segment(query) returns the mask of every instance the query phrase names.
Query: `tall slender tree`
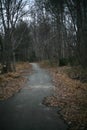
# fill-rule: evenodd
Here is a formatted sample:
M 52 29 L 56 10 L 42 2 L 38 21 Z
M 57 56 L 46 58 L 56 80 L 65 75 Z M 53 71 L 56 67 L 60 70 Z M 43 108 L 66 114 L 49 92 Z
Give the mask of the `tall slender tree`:
M 4 64 L 6 64 L 7 72 L 9 71 L 13 71 L 13 69 L 12 68 L 16 69 L 14 68 L 16 67 L 12 67 L 11 62 L 13 61 L 13 44 L 11 40 L 11 38 L 13 34 L 15 27 L 19 19 L 22 18 L 25 14 L 26 16 L 27 11 L 25 10 L 24 10 L 26 5 L 26 1 L 24 0 L 0 0 L 0 12 L 1 20 L 4 32 L 4 40 L 5 38 L 4 43 L 4 53 L 3 51 L 4 59 Z

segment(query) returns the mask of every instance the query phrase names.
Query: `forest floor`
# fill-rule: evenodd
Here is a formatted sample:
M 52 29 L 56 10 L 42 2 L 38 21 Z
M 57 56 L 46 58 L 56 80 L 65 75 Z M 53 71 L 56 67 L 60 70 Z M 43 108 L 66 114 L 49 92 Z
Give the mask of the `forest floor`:
M 87 128 L 87 83 L 83 83 L 79 80 L 74 79 L 69 76 L 70 72 L 72 76 L 73 71 L 71 67 L 48 67 L 42 63 L 41 66 L 47 68 L 52 75 L 55 88 L 54 93 L 54 95 L 50 96 L 44 98 L 43 103 L 44 104 L 50 107 L 55 107 L 59 109 L 58 114 L 60 114 L 63 119 L 67 122 L 69 126 L 69 130 L 86 130 Z
M 29 74 L 30 73 L 32 68 L 30 64 L 28 63 L 30 62 L 19 62 L 17 63 L 16 64 L 16 72 L 12 72 L 4 74 L 1 74 L 0 77 L 0 100 L 4 100 L 7 99 L 12 96 L 19 91 L 20 91 L 20 90 L 23 86 L 23 85 L 27 80 L 24 76 L 27 72 Z

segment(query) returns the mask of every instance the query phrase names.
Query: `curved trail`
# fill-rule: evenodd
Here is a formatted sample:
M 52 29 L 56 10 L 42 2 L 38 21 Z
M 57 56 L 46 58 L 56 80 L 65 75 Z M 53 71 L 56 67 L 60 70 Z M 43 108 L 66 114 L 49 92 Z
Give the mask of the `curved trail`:
M 51 95 L 53 90 L 53 86 L 51 78 L 48 72 L 47 72 L 43 69 L 40 68 L 38 64 L 34 63 L 32 63 L 33 73 L 29 76 L 25 76 L 29 79 L 24 88 L 18 93 L 13 97 L 9 99 L 6 101 L 1 101 L 0 104 L 0 130 L 67 130 L 67 128 L 66 124 L 64 124 L 63 120 L 60 119 L 56 113 L 52 108 L 49 108 L 41 104 L 42 101 L 45 96 L 47 96 Z

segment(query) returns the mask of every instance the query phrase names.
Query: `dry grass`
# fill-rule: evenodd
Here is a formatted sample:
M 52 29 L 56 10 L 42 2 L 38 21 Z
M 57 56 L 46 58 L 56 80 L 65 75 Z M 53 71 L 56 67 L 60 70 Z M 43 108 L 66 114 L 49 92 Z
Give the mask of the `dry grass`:
M 39 62 L 40 66 L 45 68 L 56 67 L 57 65 L 57 64 L 52 62 L 48 60 L 44 60 L 44 61 Z
M 31 63 L 30 65 L 29 62 L 18 62 L 16 65 L 16 71 L 20 73 L 29 72 L 30 72 L 30 71 L 32 67 Z
M 55 85 L 55 89 L 54 96 L 48 97 L 44 99 L 44 104 L 48 105 L 49 106 L 56 106 L 61 108 L 61 109 L 60 113 L 63 117 L 68 123 L 70 127 L 69 129 L 72 130 L 86 130 L 87 128 L 87 83 L 83 83 L 79 80 L 71 79 L 66 72 L 69 70 L 71 71 L 71 67 L 58 67 L 54 68 L 51 68 L 49 69 L 53 77 L 53 80 Z
M 23 86 L 23 84 L 24 84 L 26 80 L 23 76 L 26 72 L 29 74 L 31 70 L 31 65 L 29 63 L 21 62 L 19 63 L 17 63 L 16 66 L 16 72 L 13 72 L 0 75 L 0 100 L 4 100 L 10 97 L 20 90 Z

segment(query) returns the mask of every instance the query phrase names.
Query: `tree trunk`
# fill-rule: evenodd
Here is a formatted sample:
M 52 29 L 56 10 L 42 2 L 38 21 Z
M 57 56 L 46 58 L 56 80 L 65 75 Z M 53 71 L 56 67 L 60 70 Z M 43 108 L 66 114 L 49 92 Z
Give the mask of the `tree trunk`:
M 5 63 L 4 61 L 6 68 L 7 73 L 8 72 L 12 72 L 12 68 L 11 64 L 12 58 L 12 49 L 11 42 L 10 38 L 9 31 L 6 31 L 5 36 L 5 58 L 4 59 Z
M 85 10 L 87 10 L 87 6 L 84 5 L 82 1 L 78 0 L 80 1 L 77 1 L 77 48 L 78 54 L 80 61 L 80 62 L 83 67 L 87 67 L 87 53 L 86 55 L 87 51 L 87 20 L 86 15 L 87 11 Z

